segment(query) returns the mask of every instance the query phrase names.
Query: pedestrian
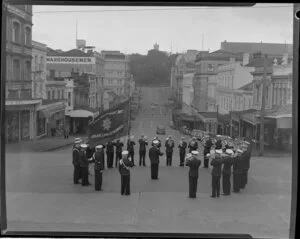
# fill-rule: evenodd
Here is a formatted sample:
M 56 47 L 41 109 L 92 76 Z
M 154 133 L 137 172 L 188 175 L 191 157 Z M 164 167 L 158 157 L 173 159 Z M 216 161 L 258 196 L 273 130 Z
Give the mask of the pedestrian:
M 114 145 L 116 148 L 116 158 L 115 167 L 117 168 L 119 162 L 122 158 L 122 149 L 124 145 L 124 144 L 118 139 L 116 143 Z
M 95 151 L 96 150 L 92 147 L 91 147 L 89 143 L 87 141 L 86 146 L 87 144 L 86 155 L 89 162 L 88 167 L 88 175 L 93 175 L 93 168 L 92 157 Z
M 211 174 L 212 176 L 212 193 L 211 197 L 215 198 L 220 196 L 220 187 L 221 169 L 223 161 L 223 160 L 221 156 L 222 152 L 222 150 L 216 150 L 214 155 L 212 155 L 212 160 L 211 164 L 213 167 Z
M 196 198 L 197 189 L 198 175 L 198 171 L 201 164 L 201 162 L 198 157 L 199 152 L 197 151 L 192 151 L 192 153 L 187 155 L 186 162 L 186 166 L 190 167 L 189 174 L 189 198 Z
M 234 154 L 233 171 L 233 192 L 235 193 L 239 193 L 241 188 L 242 173 L 243 167 L 242 169 L 243 163 L 241 157 L 241 156 L 243 152 L 240 148 L 238 148 L 235 155 Z
M 233 157 L 234 153 L 232 149 L 227 149 L 226 152 L 226 156 L 224 157 L 224 161 L 222 173 L 222 177 L 223 195 L 226 196 L 230 195 L 231 193 L 231 179 L 230 181 L 231 173 L 231 168 L 233 164 Z
M 168 166 L 172 166 L 172 161 L 173 149 L 175 145 L 173 139 L 172 140 L 172 136 L 169 135 L 167 139 L 166 140 L 165 144 L 166 150 L 166 165 Z
M 81 178 L 80 171 L 81 173 L 80 166 L 80 146 L 81 140 L 76 140 L 74 144 L 73 151 L 73 163 L 74 167 L 73 180 L 74 184 L 79 184 L 79 179 Z
M 133 167 L 133 162 L 131 158 L 129 156 L 129 152 L 127 151 L 123 151 L 122 154 L 122 158 L 120 161 L 119 166 L 119 170 L 121 177 L 121 195 L 130 195 L 130 167 Z
M 146 166 L 145 160 L 146 152 L 146 146 L 148 146 L 147 138 L 144 137 L 144 135 L 141 135 L 141 138 L 139 140 L 140 147 L 139 150 L 139 154 L 140 158 L 139 162 L 139 166 L 141 166 L 143 162 L 143 167 L 144 166 Z
M 106 145 L 106 149 L 107 161 L 107 166 L 108 168 L 112 168 L 113 167 L 114 151 L 114 144 L 110 141 L 108 141 Z
M 134 157 L 134 145 L 135 145 L 137 144 L 133 141 L 134 137 L 132 136 L 130 136 L 129 140 L 128 138 L 127 146 L 127 150 L 129 153 L 129 157 L 131 158 L 133 165 L 134 166 L 135 166 Z
M 221 135 L 216 135 L 216 138 L 215 149 L 218 150 L 222 149 L 222 144 Z
M 248 174 L 250 167 L 250 161 L 251 157 L 252 145 L 250 142 L 246 141 L 245 142 L 246 146 L 247 144 L 246 156 L 245 160 L 244 175 L 244 184 L 246 185 L 248 182 Z
M 88 166 L 89 162 L 86 154 L 87 144 L 81 144 L 80 147 L 81 149 L 79 153 L 80 153 L 80 165 L 82 173 L 82 186 L 87 186 L 92 185 L 89 183 L 88 174 Z
M 151 179 L 153 180 L 157 180 L 158 178 L 159 160 L 159 156 L 163 156 L 163 154 L 160 150 L 158 146 L 160 141 L 156 140 L 154 142 L 153 140 L 153 145 L 149 150 L 149 155 L 151 166 Z
M 92 158 L 95 165 L 94 169 L 95 173 L 95 191 L 102 191 L 102 172 L 104 169 L 104 158 L 103 147 L 102 145 L 98 145 L 97 147 L 96 145 L 96 152 L 94 153 Z
M 204 168 L 208 168 L 209 164 L 209 157 L 205 156 L 208 154 L 210 154 L 210 151 L 213 144 L 210 136 L 209 136 L 206 141 L 204 147 L 203 156 L 204 154 Z
M 198 147 L 198 144 L 196 140 L 196 137 L 192 137 L 192 139 L 189 144 L 188 149 L 189 147 L 189 153 L 191 153 L 193 151 L 197 151 Z
M 183 137 L 181 137 L 181 140 L 180 140 L 178 148 L 179 148 L 180 164 L 179 166 L 183 167 L 184 165 L 184 158 L 186 153 L 187 143 L 185 142 L 185 138 Z
M 250 163 L 248 159 L 249 159 L 249 155 L 248 146 L 250 144 L 246 144 L 245 142 L 241 145 L 241 149 L 243 152 L 240 157 L 241 157 L 242 164 L 241 167 L 242 167 L 241 174 L 241 181 L 240 188 L 243 189 L 245 188 L 247 181 L 247 173 L 249 169 L 249 163 Z
M 66 128 L 66 138 L 68 139 L 69 138 L 70 130 L 68 125 Z

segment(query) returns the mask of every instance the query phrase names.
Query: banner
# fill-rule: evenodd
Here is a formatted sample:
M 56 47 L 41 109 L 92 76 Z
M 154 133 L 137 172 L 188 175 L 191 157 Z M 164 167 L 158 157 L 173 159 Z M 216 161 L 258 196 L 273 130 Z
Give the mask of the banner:
M 46 58 L 46 63 L 49 64 L 58 64 L 56 63 L 63 64 L 95 64 L 95 57 L 74 57 L 56 56 L 50 56 Z
M 90 145 L 95 146 L 100 144 L 104 144 L 108 141 L 116 139 L 128 134 L 129 101 L 128 100 L 122 103 L 121 104 L 102 113 L 98 116 L 90 123 L 89 128 L 89 141 Z

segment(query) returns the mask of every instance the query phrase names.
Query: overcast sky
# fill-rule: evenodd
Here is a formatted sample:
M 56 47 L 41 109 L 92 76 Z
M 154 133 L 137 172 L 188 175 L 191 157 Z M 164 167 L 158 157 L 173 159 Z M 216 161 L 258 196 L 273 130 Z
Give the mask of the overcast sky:
M 211 8 L 207 7 L 198 9 L 188 9 L 184 7 L 174 10 L 174 7 L 103 7 L 61 6 L 33 6 L 33 40 L 43 43 L 54 49 L 70 50 L 76 47 L 76 19 L 78 23 L 78 39 L 85 39 L 88 46 L 95 46 L 97 50 L 119 50 L 128 54 L 135 53 L 146 54 L 148 50 L 153 48 L 155 41 L 159 44 L 160 50 L 170 52 L 172 47 L 172 53 L 181 52 L 190 49 L 202 50 L 203 45 L 204 50 L 218 50 L 222 41 L 256 42 L 285 43 L 292 43 L 293 35 L 293 9 L 292 4 L 284 4 L 259 4 L 254 7 L 248 8 Z M 88 11 L 86 12 L 65 12 L 67 11 Z M 99 9 L 99 12 L 91 12 Z M 110 11 L 112 10 L 124 10 L 122 11 Z M 202 45 L 202 33 L 204 41 Z M 159 10 L 148 10 L 150 9 L 161 9 Z M 136 9 L 144 9 L 139 11 Z

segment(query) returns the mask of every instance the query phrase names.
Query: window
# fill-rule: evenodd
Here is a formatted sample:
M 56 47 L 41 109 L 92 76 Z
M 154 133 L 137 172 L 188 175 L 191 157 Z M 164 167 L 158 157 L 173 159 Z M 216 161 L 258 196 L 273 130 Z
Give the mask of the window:
M 52 99 L 55 99 L 55 90 L 52 90 Z
M 44 60 L 43 56 L 40 57 L 40 61 L 39 70 L 42 71 L 43 71 L 44 61 Z
M 15 42 L 20 43 L 20 25 L 19 23 L 14 21 L 13 23 L 12 36 L 12 41 Z
M 68 105 L 70 108 L 71 104 L 71 92 L 68 92 Z
M 24 80 L 29 81 L 31 80 L 31 63 L 30 61 L 26 61 L 25 64 L 25 72 L 24 77 L 25 75 L 24 79 L 25 78 Z
M 13 80 L 16 81 L 20 81 L 21 79 L 21 71 L 20 64 L 20 60 L 16 59 L 14 59 L 13 62 Z
M 35 66 L 35 71 L 38 71 L 38 56 L 33 57 L 35 58 L 34 62 Z
M 47 91 L 47 99 L 50 100 L 51 98 L 51 91 Z
M 25 27 L 25 45 L 31 45 L 31 28 L 29 27 Z
M 258 105 L 259 101 L 259 97 L 260 93 L 259 95 L 260 91 L 260 86 L 258 85 L 256 85 L 256 102 Z

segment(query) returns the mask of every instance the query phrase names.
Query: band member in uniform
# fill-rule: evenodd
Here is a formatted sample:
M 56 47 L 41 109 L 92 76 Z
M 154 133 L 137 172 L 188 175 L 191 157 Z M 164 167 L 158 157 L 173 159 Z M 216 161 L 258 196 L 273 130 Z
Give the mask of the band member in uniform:
M 114 145 L 116 148 L 116 159 L 115 166 L 116 168 L 119 162 L 122 158 L 122 147 L 125 145 L 121 142 L 120 142 L 119 138 Z
M 208 168 L 209 164 L 209 157 L 207 157 L 207 154 L 210 154 L 210 151 L 213 144 L 210 136 L 209 136 L 205 143 L 204 148 L 203 155 L 204 153 L 204 168 Z
M 163 156 L 163 154 L 158 147 L 160 141 L 156 140 L 154 141 L 153 142 L 154 146 L 152 146 L 149 150 L 149 156 L 151 164 L 151 179 L 156 180 L 158 179 L 158 175 L 159 161 L 159 156 Z
M 246 184 L 246 182 L 247 172 L 249 168 L 248 161 L 248 144 L 245 143 L 241 145 L 241 149 L 243 152 L 240 157 L 241 157 L 242 164 L 241 167 L 242 167 L 241 174 L 241 179 L 240 188 L 243 189 L 245 188 Z
M 221 135 L 216 135 L 216 140 L 217 140 L 215 144 L 215 149 L 218 150 L 222 149 L 222 144 Z
M 133 140 L 133 136 L 132 136 L 128 139 L 127 146 L 127 150 L 129 153 L 129 157 L 131 158 L 133 165 L 134 166 L 135 166 L 134 157 L 134 145 L 136 145 L 136 144 Z
M 139 140 L 140 147 L 139 150 L 139 155 L 140 159 L 139 162 L 139 166 L 141 166 L 142 165 L 142 161 L 143 162 L 143 166 L 146 166 L 145 162 L 146 150 L 146 146 L 148 146 L 148 143 L 146 138 L 142 135 L 141 134 L 141 138 Z
M 231 175 L 231 168 L 233 164 L 233 154 L 234 154 L 233 150 L 229 149 L 226 150 L 226 154 L 224 157 L 224 161 L 223 168 L 222 172 L 223 194 L 224 195 L 226 196 L 231 194 L 231 183 L 230 179 Z
M 106 147 L 107 162 L 107 166 L 108 168 L 112 168 L 113 167 L 114 151 L 114 146 L 113 142 L 109 141 L 108 140 Z
M 233 191 L 234 193 L 238 193 L 240 192 L 241 184 L 242 167 L 242 163 L 241 156 L 243 152 L 242 150 L 238 148 L 237 151 L 234 156 L 233 169 Z
M 168 166 L 172 166 L 172 161 L 173 149 L 175 145 L 174 146 L 174 141 L 173 141 L 171 136 L 168 136 L 168 137 L 165 143 L 166 151 L 166 165 Z
M 201 164 L 201 162 L 197 157 L 199 153 L 198 151 L 192 151 L 191 154 L 193 156 L 189 157 L 191 155 L 186 155 L 188 156 L 186 160 L 186 166 L 190 167 L 189 174 L 189 198 L 196 198 L 197 187 L 198 177 L 198 171 Z
M 211 174 L 212 176 L 212 193 L 211 197 L 216 198 L 214 197 L 219 197 L 220 193 L 220 185 L 221 169 L 223 161 L 222 156 L 221 158 L 222 150 L 216 150 L 214 156 L 212 156 L 212 160 L 211 164 L 213 167 Z
M 98 145 L 97 147 L 96 145 L 96 151 L 93 155 L 93 161 L 95 164 L 94 170 L 95 172 L 95 191 L 102 191 L 102 172 L 104 169 L 104 156 L 103 147 L 102 145 Z
M 87 186 L 92 185 L 89 183 L 88 174 L 88 166 L 89 162 L 86 153 L 87 145 L 85 144 L 81 144 L 81 149 L 79 153 L 80 153 L 80 165 L 82 173 L 82 186 Z
M 87 141 L 86 146 L 87 144 L 86 155 L 89 162 L 88 169 L 88 175 L 92 175 L 93 173 L 92 167 L 93 165 L 91 160 L 94 152 L 95 152 L 94 148 L 90 146 L 90 145 Z
M 179 150 L 180 161 L 180 165 L 179 166 L 183 167 L 184 165 L 184 160 L 185 160 L 184 158 L 186 153 L 187 143 L 185 142 L 185 138 L 183 137 L 182 136 L 178 146 Z
M 244 177 L 244 184 L 246 185 L 248 182 L 248 172 L 250 168 L 250 161 L 251 157 L 252 145 L 250 142 L 246 141 L 245 142 L 246 146 L 247 144 L 247 149 L 245 158 Z
M 81 140 L 79 139 L 74 142 L 73 153 L 73 161 L 74 169 L 73 180 L 74 184 L 79 184 L 79 179 L 81 178 L 80 171 L 81 173 L 80 164 L 80 146 Z
M 121 177 L 121 195 L 130 195 L 130 167 L 134 166 L 133 165 L 133 162 L 131 158 L 129 156 L 129 152 L 127 151 L 123 151 L 122 154 L 122 158 L 119 163 L 119 170 Z
M 159 136 L 155 136 L 153 140 L 151 145 L 154 146 L 155 145 L 154 142 L 155 141 L 157 140 L 159 142 L 157 146 L 160 150 L 161 146 L 161 140 L 157 137 Z
M 197 151 L 198 147 L 198 144 L 196 140 L 196 137 L 193 137 L 188 146 L 189 150 L 189 154 L 190 153 L 193 151 Z

